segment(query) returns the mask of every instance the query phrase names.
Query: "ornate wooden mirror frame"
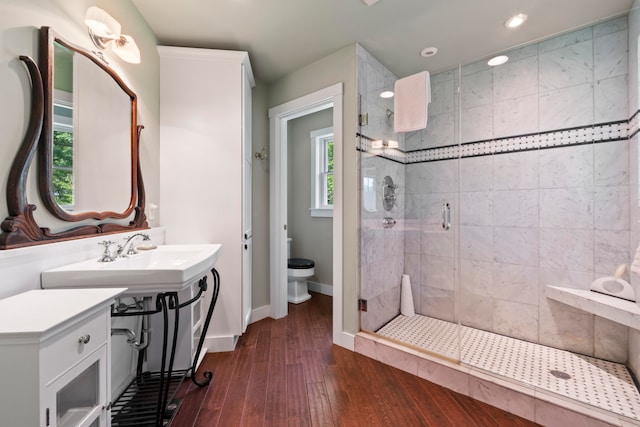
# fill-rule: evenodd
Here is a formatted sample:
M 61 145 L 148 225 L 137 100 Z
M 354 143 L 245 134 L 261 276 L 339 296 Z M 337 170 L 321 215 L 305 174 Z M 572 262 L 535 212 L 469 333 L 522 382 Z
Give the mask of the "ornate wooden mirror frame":
M 40 31 L 40 58 L 41 68 L 30 58 L 24 55 L 18 58 L 26 64 L 32 86 L 31 101 L 31 115 L 26 134 L 11 167 L 7 183 L 6 196 L 9 215 L 0 225 L 0 249 L 8 249 L 81 238 L 110 233 L 124 232 L 148 227 L 145 214 L 145 195 L 139 159 L 139 143 L 142 126 L 137 125 L 137 96 L 113 70 L 93 55 L 72 45 L 56 36 L 49 27 L 42 27 Z M 82 54 L 115 80 L 118 85 L 131 99 L 131 195 L 128 207 L 122 212 L 111 211 L 71 213 L 61 208 L 55 201 L 51 187 L 52 167 L 52 153 L 53 83 L 54 41 L 77 53 Z M 67 222 L 74 222 L 88 220 L 122 220 L 134 215 L 128 225 L 116 222 L 103 222 L 95 224 L 85 224 L 58 232 L 52 232 L 49 228 L 40 226 L 32 215 L 37 206 L 27 201 L 27 179 L 30 165 L 37 150 L 39 154 L 38 187 L 43 204 L 54 217 Z

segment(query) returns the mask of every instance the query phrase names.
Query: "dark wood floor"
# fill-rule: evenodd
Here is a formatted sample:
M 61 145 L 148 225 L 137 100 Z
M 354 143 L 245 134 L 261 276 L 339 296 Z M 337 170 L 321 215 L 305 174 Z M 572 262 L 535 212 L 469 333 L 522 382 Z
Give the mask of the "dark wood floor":
M 181 391 L 184 399 L 172 423 L 171 427 L 200 426 L 368 426 L 534 426 L 535 424 L 493 407 L 332 344 L 331 335 L 332 302 L 330 297 L 314 293 L 310 301 L 297 305 L 289 305 L 289 316 L 280 320 L 267 319 L 251 324 L 240 339 L 234 352 L 207 354 L 200 368 L 200 372 L 208 369 L 214 373 L 213 381 L 208 387 L 200 389 L 189 382 Z

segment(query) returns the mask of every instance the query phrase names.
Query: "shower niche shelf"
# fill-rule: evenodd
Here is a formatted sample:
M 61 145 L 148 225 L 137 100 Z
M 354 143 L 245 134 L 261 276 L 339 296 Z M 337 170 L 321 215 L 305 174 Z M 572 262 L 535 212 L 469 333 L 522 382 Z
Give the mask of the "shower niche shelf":
M 640 307 L 634 302 L 588 290 L 575 289 L 557 286 L 547 285 L 545 293 L 546 297 L 551 299 L 596 315 L 632 328 L 640 330 Z

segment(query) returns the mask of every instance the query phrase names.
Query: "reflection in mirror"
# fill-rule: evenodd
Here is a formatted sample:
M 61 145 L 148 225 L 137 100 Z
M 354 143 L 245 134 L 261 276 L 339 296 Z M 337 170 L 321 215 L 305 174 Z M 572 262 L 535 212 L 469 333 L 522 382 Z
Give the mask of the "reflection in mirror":
M 73 115 L 73 52 L 56 42 L 54 46 L 54 61 L 55 65 L 54 76 L 53 115 L 53 148 L 52 171 L 52 189 L 56 203 L 68 211 L 74 211 L 74 199 L 73 140 L 74 136 Z
M 66 211 L 73 214 L 108 211 L 123 212 L 128 209 L 132 193 L 131 176 L 131 99 L 111 76 L 87 57 L 70 49 L 56 39 L 54 43 L 54 57 L 52 74 L 53 88 L 52 153 L 51 160 L 51 190 L 55 203 Z
M 66 221 L 80 221 L 88 219 L 127 218 L 132 214 L 135 205 L 137 181 L 136 96 L 117 75 L 114 71 L 93 55 L 74 46 L 57 36 L 49 28 L 43 27 L 41 38 L 43 50 L 48 53 L 40 59 L 46 64 L 47 75 L 42 76 L 45 87 L 45 114 L 40 145 L 39 191 L 44 205 L 55 216 Z

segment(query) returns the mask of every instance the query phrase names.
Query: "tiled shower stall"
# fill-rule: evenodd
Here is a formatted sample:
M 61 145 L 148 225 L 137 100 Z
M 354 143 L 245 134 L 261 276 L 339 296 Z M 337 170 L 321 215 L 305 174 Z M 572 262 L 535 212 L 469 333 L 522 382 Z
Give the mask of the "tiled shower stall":
M 547 284 L 587 290 L 594 279 L 612 275 L 619 264 L 630 264 L 638 244 L 637 222 L 637 44 L 640 22 L 636 8 L 629 14 L 507 52 L 509 63 L 491 68 L 483 61 L 431 75 L 432 98 L 427 129 L 403 134 L 393 134 L 393 100 L 378 97 L 382 90 L 393 88 L 396 77 L 362 47 L 358 47 L 358 78 L 361 112 L 367 122 L 359 128 L 359 148 L 361 152 L 361 259 L 360 298 L 367 301 L 367 312 L 361 312 L 361 330 L 375 332 L 398 316 L 400 309 L 400 286 L 402 273 L 410 275 L 415 313 L 456 325 L 457 341 L 447 350 L 425 349 L 465 364 L 475 364 L 465 346 L 462 329 L 468 327 L 527 342 L 637 367 L 638 331 L 545 297 Z M 383 177 L 390 176 L 398 186 L 395 205 L 389 212 L 382 208 Z M 372 149 L 373 140 L 398 140 L 400 149 Z M 443 229 L 443 206 L 449 204 L 452 228 Z M 393 218 L 397 223 L 388 229 L 382 219 Z M 637 277 L 623 276 L 636 285 Z

